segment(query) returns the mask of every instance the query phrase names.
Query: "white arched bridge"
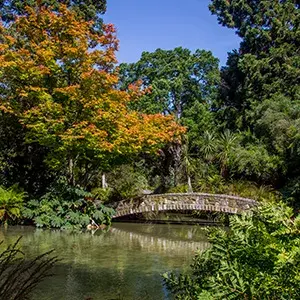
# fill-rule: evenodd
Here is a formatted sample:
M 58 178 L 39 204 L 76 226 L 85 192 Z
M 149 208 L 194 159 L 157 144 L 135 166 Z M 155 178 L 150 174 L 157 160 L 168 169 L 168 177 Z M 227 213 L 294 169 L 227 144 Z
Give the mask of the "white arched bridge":
M 138 198 L 119 201 L 115 208 L 116 213 L 113 218 L 117 218 L 140 214 L 153 212 L 174 211 L 194 211 L 217 212 L 222 212 L 230 214 L 240 214 L 250 209 L 256 205 L 256 200 L 229 195 L 200 193 L 176 193 L 172 194 L 157 194 L 145 195 Z

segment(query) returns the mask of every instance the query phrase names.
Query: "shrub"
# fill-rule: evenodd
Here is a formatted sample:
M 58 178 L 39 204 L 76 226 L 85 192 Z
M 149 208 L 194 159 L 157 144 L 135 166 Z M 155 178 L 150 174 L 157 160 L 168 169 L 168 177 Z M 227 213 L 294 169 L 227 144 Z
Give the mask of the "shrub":
M 182 184 L 175 187 L 172 187 L 168 189 L 167 193 L 187 193 L 188 191 L 188 185 Z
M 177 299 L 264 299 L 289 299 L 293 300 L 300 299 L 300 215 L 293 217 L 293 210 L 282 203 L 277 204 L 263 203 L 250 214 L 229 217 L 231 230 L 226 230 L 213 228 L 209 229 L 208 235 L 211 247 L 195 257 L 190 274 L 178 274 L 171 273 L 163 275 L 167 287 L 175 294 Z
M 225 194 L 238 196 L 252 199 L 257 200 L 264 200 L 268 199 L 274 201 L 279 201 L 282 197 L 281 193 L 277 191 L 277 192 L 270 186 L 263 185 L 259 186 L 254 182 L 242 180 L 237 180 L 225 181 L 222 177 L 218 175 L 214 175 L 209 177 L 205 179 L 199 180 L 197 185 L 195 189 L 198 191 L 208 193 Z
M 91 193 L 95 199 L 96 199 L 102 202 L 103 203 L 108 202 L 110 201 L 112 196 L 113 196 L 113 189 L 108 187 L 109 188 L 96 188 L 92 189 Z
M 30 220 L 33 220 L 37 227 L 51 227 L 65 229 L 78 229 L 85 228 L 90 223 L 92 218 L 97 224 L 104 224 L 108 225 L 111 223 L 111 219 L 114 213 L 113 209 L 106 207 L 100 203 L 96 204 L 93 200 L 93 195 L 79 188 L 70 187 L 62 185 L 54 188 L 38 200 L 32 200 L 28 202 L 22 212 L 23 217 Z
M 26 195 L 26 193 L 18 191 L 16 187 L 17 186 L 13 186 L 7 189 L 0 187 L 0 221 L 4 223 L 8 223 L 6 222 L 11 219 L 13 220 L 19 217 L 20 217 L 20 213 L 23 206 L 23 202 Z
M 233 172 L 234 173 L 239 176 L 260 182 L 273 182 L 274 178 L 278 178 L 278 171 L 282 169 L 282 162 L 279 156 L 274 155 L 270 155 L 267 150 L 263 145 L 249 145 L 246 147 L 238 147 L 234 153 Z
M 148 189 L 148 183 L 146 178 L 144 174 L 140 171 L 136 169 L 129 165 L 123 165 L 117 168 L 116 168 L 111 172 L 107 174 L 107 179 L 109 186 L 113 189 L 112 193 L 112 197 L 119 199 L 126 199 L 135 197 L 140 195 L 144 189 Z

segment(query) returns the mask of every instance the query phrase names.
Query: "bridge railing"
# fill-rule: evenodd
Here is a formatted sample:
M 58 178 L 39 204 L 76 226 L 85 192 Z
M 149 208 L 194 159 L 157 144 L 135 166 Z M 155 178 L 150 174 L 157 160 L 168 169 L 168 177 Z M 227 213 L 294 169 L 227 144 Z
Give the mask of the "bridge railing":
M 138 198 L 120 201 L 116 208 L 116 213 L 114 217 L 119 217 L 127 215 L 148 212 L 174 210 L 194 210 L 226 212 L 236 214 L 247 210 L 256 205 L 256 201 L 251 199 L 231 195 L 200 193 L 174 193 L 170 194 L 157 194 L 145 195 Z

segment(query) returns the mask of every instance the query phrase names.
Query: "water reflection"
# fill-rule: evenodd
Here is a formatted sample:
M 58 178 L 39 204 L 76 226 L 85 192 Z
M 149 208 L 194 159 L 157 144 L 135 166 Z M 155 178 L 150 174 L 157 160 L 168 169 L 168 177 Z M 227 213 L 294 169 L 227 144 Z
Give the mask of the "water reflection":
M 173 232 L 174 238 L 148 234 L 142 234 L 138 232 L 123 230 L 125 229 L 115 228 L 111 228 L 112 233 L 122 240 L 124 242 L 124 246 L 127 247 L 138 244 L 140 248 L 144 251 L 158 253 L 162 255 L 170 251 L 176 252 L 179 255 L 185 254 L 189 255 L 197 250 L 203 250 L 208 247 L 208 243 L 204 241 L 195 241 L 193 239 L 194 235 L 196 240 L 196 234 L 191 230 L 184 228 L 183 232 L 188 237 L 185 239 L 179 239 Z M 204 240 L 203 234 L 201 231 L 201 235 Z M 155 227 L 153 227 L 153 231 L 155 232 Z
M 36 255 L 54 248 L 57 254 L 62 260 L 55 269 L 56 276 L 50 278 L 40 286 L 33 298 L 41 300 L 60 299 L 80 300 L 89 298 L 96 299 L 171 299 L 162 285 L 161 273 L 170 270 L 182 270 L 188 267 L 197 249 L 203 250 L 208 246 L 202 228 L 197 226 L 161 225 L 116 223 L 107 233 L 102 231 L 79 233 L 69 233 L 51 230 L 38 230 L 28 227 L 10 227 L 6 230 L 0 230 L 0 240 L 4 240 L 4 244 L 14 242 L 18 236 L 23 235 L 21 245 L 22 249 L 31 256 Z

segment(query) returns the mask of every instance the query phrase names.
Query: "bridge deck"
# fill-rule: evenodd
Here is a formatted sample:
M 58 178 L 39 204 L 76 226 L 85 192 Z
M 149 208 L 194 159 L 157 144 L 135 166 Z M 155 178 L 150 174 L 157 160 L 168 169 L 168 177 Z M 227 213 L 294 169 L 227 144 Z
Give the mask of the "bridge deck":
M 198 193 L 184 193 L 180 194 L 176 193 L 172 194 L 168 194 L 146 195 L 139 198 L 126 200 L 119 202 L 116 208 L 116 213 L 114 217 L 115 218 L 136 214 L 151 212 L 168 211 L 191 211 L 195 210 L 199 211 L 222 212 L 233 214 L 239 214 L 250 209 L 256 205 L 256 201 L 255 200 L 229 195 Z

